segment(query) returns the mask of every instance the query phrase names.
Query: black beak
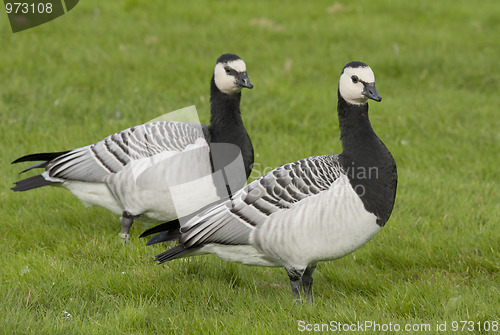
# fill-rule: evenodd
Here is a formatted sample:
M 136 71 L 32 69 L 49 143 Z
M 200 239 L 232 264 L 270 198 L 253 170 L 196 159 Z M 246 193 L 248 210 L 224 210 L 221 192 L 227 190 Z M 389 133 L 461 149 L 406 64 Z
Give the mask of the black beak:
M 236 82 L 239 86 L 251 89 L 255 86 L 250 82 L 250 80 L 248 76 L 245 71 L 245 73 L 238 73 L 236 77 Z
M 379 102 L 383 99 L 382 98 L 377 91 L 375 85 L 375 83 L 365 83 L 363 92 L 361 93 L 365 96 L 370 99 L 372 99 L 378 102 Z

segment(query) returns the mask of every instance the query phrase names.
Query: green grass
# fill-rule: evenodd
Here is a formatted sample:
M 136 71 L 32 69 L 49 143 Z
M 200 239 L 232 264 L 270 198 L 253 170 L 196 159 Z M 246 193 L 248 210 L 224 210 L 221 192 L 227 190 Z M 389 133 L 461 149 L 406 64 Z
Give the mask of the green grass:
M 81 1 L 69 14 L 36 28 L 12 35 L 6 16 L 0 14 L 0 158 L 0 212 L 2 232 L 0 239 L 0 334 L 101 334 L 298 333 L 298 320 L 314 323 L 372 321 L 382 324 L 430 324 L 434 334 L 437 322 L 447 322 L 449 334 L 452 321 L 499 321 L 500 299 L 499 257 L 500 231 L 499 159 L 500 145 L 500 72 L 498 68 L 500 25 L 500 1 L 473 1 L 307 1 L 160 2 L 140 0 L 104 1 Z M 204 123 L 209 121 L 209 79 L 217 57 L 224 52 L 235 52 L 245 60 L 255 90 L 244 92 L 242 102 L 243 117 L 257 152 L 255 178 L 265 169 L 312 155 L 340 152 L 336 102 L 337 81 L 343 65 L 351 60 L 362 60 L 374 68 L 382 103 L 371 103 L 372 125 L 398 162 L 399 184 L 395 209 L 385 229 L 362 249 L 342 259 L 320 264 L 315 274 L 314 306 L 293 302 L 285 270 L 250 267 L 227 263 L 211 256 L 174 261 L 163 266 L 154 265 L 153 256 L 164 250 L 164 246 L 148 247 L 138 237 L 145 227 L 135 224 L 127 247 L 118 240 L 119 218 L 100 208 L 86 208 L 65 189 L 45 188 L 17 194 L 9 190 L 21 167 L 8 164 L 22 154 L 69 149 L 95 142 L 112 133 L 149 120 L 172 110 L 195 104 Z

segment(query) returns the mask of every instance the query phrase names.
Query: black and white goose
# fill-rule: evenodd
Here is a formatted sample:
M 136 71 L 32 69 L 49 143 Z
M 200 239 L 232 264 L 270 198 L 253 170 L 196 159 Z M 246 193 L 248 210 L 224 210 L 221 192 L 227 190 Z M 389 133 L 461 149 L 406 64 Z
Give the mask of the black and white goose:
M 179 214 L 184 215 L 195 211 L 206 205 L 210 198 L 205 195 L 197 197 L 188 193 L 174 204 L 167 182 L 193 180 L 209 174 L 215 170 L 219 170 L 224 163 L 218 164 L 213 158 L 213 149 L 216 144 L 237 148 L 244 167 L 243 178 L 233 182 L 231 188 L 236 191 L 243 186 L 251 171 L 254 159 L 253 146 L 244 126 L 240 112 L 241 88 L 253 88 L 246 71 L 246 65 L 241 58 L 233 54 L 224 54 L 218 58 L 212 77 L 210 94 L 211 110 L 210 125 L 165 121 L 148 123 L 130 128 L 107 137 L 98 143 L 69 151 L 33 154 L 22 157 L 12 162 L 43 161 L 26 169 L 22 173 L 37 168 L 45 168 L 44 173 L 16 182 L 13 191 L 24 191 L 48 185 L 61 186 L 65 187 L 86 204 L 101 206 L 122 215 L 121 236 L 127 240 L 133 220 L 140 217 L 140 221 L 163 222 L 177 218 Z M 181 160 L 177 157 L 188 157 Z
M 290 279 L 293 296 L 298 299 L 303 291 L 307 299 L 312 303 L 312 275 L 318 262 L 340 258 L 360 248 L 378 233 L 389 219 L 395 200 L 397 180 L 396 164 L 390 152 L 374 132 L 368 117 L 368 99 L 382 101 L 375 87 L 374 75 L 370 67 L 361 62 L 350 62 L 344 67 L 339 81 L 338 100 L 338 112 L 343 152 L 338 155 L 314 156 L 281 166 L 249 184 L 227 200 L 206 208 L 194 215 L 178 230 L 178 222 L 174 221 L 160 225 L 163 231 L 164 240 L 177 239 L 180 244 L 156 256 L 156 260 L 160 263 L 182 257 L 210 253 L 226 260 L 251 265 L 284 267 Z M 140 235 L 145 236 L 160 229 L 153 228 Z

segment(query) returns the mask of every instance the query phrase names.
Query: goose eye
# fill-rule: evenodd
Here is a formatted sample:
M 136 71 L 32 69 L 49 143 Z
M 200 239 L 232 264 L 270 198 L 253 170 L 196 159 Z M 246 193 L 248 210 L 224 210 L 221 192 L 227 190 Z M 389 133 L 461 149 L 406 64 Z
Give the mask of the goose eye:
M 225 67 L 225 70 L 228 75 L 231 71 L 231 68 L 227 67 Z
M 356 83 L 354 84 L 358 83 L 359 80 L 357 76 L 353 75 L 351 78 L 353 83 Z

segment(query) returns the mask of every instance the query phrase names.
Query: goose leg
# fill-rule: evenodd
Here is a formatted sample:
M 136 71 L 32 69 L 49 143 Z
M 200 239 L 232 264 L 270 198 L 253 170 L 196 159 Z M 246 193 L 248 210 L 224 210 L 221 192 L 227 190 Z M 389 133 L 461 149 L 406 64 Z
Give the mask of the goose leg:
M 136 217 L 126 211 L 125 210 L 122 214 L 121 223 L 121 233 L 119 234 L 122 239 L 123 239 L 126 244 L 130 236 L 129 231 Z
M 291 269 L 286 269 L 286 271 L 289 277 L 293 296 L 295 300 L 300 300 L 301 293 L 303 289 L 302 284 L 302 276 L 305 270 L 296 269 L 294 268 L 289 268 Z
M 312 275 L 315 269 L 316 269 L 316 265 L 317 264 L 307 267 L 302 277 L 302 283 L 305 296 L 305 299 L 312 305 L 313 301 L 312 292 L 313 279 Z

